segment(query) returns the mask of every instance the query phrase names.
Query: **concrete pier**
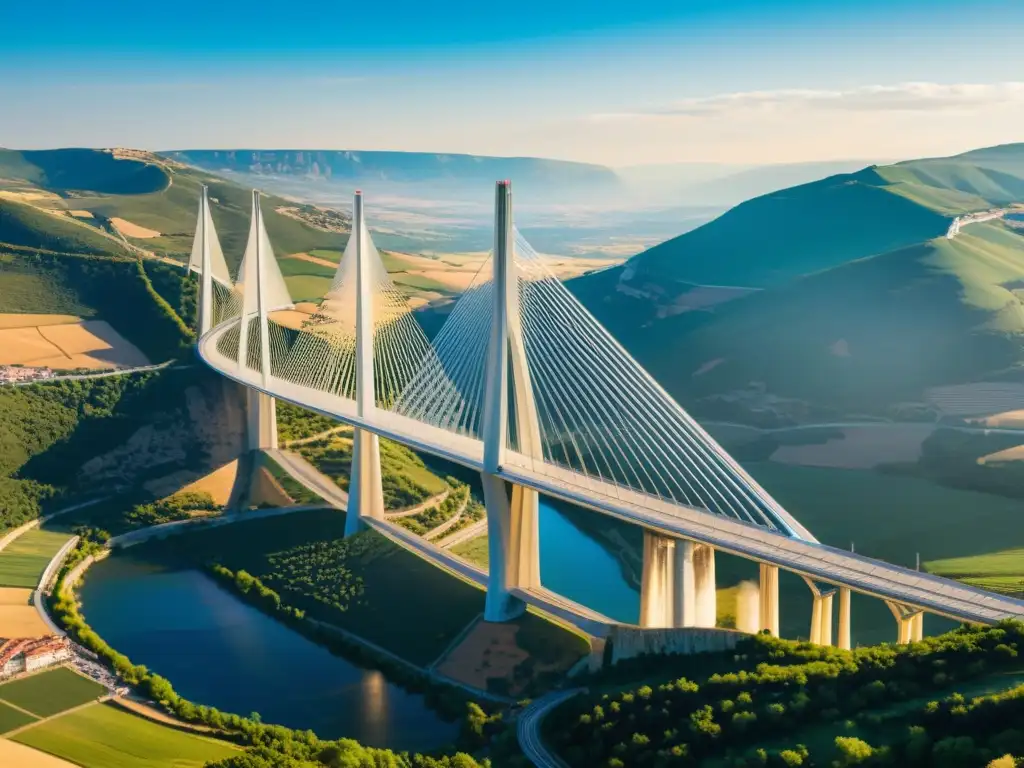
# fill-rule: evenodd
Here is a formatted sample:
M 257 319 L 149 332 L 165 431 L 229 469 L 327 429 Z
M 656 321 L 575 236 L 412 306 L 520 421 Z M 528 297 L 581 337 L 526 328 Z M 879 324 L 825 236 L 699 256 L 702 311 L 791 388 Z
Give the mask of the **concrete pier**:
M 923 637 L 923 611 L 913 607 L 887 601 L 887 605 L 897 622 L 897 643 L 904 644 L 921 641 Z
M 832 645 L 833 627 L 833 597 L 836 589 L 830 588 L 822 589 L 812 580 L 805 577 L 804 579 L 812 593 L 812 613 L 809 636 L 811 643 L 822 645 Z
M 648 628 L 689 627 L 713 628 L 716 624 L 717 604 L 714 551 L 712 547 L 687 540 L 675 540 L 644 530 L 643 568 L 641 582 L 640 626 Z
M 761 563 L 759 569 L 760 611 L 760 629 L 765 630 L 778 638 L 780 629 L 779 616 L 779 591 L 778 566 Z
M 839 599 L 839 606 L 837 647 L 844 650 L 851 650 L 851 590 L 847 587 L 841 587 L 838 589 Z
M 351 238 L 355 238 L 353 254 L 356 262 L 356 329 L 356 401 L 358 414 L 362 417 L 370 417 L 376 409 L 373 345 L 375 323 L 373 300 L 374 290 L 372 268 L 368 262 L 369 251 L 365 246 L 366 232 L 361 194 L 356 191 L 353 208 L 353 221 Z M 346 537 L 356 534 L 364 528 L 366 519 L 383 520 L 385 510 L 382 488 L 379 436 L 364 429 L 355 428 L 353 434 L 353 449 L 345 532 Z
M 257 390 L 246 387 L 247 445 L 248 450 L 269 450 L 278 448 L 278 437 L 276 413 L 276 402 L 274 398 Z

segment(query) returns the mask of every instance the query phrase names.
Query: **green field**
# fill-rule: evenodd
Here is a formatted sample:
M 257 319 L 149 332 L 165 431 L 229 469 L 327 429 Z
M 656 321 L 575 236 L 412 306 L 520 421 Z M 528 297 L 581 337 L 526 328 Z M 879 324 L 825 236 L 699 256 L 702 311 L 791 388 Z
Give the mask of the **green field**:
M 98 704 L 46 722 L 22 732 L 14 737 L 15 741 L 68 760 L 86 768 L 201 768 L 206 762 L 226 758 L 238 753 L 237 748 L 219 741 L 165 727 L 107 704 Z
M 58 668 L 25 677 L 0 686 L 0 699 L 42 717 L 49 717 L 91 701 L 103 695 L 107 691 L 103 686 L 65 667 Z
M 330 267 L 300 259 L 290 258 L 284 258 L 277 261 L 282 273 L 286 278 L 300 276 L 306 276 L 326 278 L 331 279 L 334 277 L 335 269 Z
M 182 271 L 154 264 L 144 268 L 137 260 L 96 255 L 57 253 L 5 247 L 0 239 L 0 272 L 5 276 L 0 289 L 0 311 L 32 313 L 65 313 L 105 320 L 153 361 L 162 361 L 182 356 L 185 351 L 184 345 L 191 342 L 190 332 L 177 312 L 183 312 L 187 318 L 190 302 L 181 295 L 192 292 L 191 284 Z M 155 291 L 154 279 L 175 306 L 159 301 L 161 294 Z
M 33 717 L 0 701 L 0 734 L 6 733 L 35 721 Z
M 0 198 L 0 243 L 54 251 L 84 254 L 115 254 L 126 257 L 127 251 L 116 239 L 108 236 L 91 226 L 66 216 L 49 213 L 29 205 Z
M 314 276 L 306 274 L 299 274 L 285 277 L 285 281 L 293 301 L 320 301 L 332 286 L 332 277 L 320 276 Z
M 314 249 L 309 252 L 309 254 L 314 257 L 339 263 L 344 251 L 332 249 Z
M 444 283 L 422 275 L 408 274 L 403 272 L 391 273 L 391 279 L 396 285 L 426 291 L 435 291 L 443 293 L 450 293 L 452 288 Z
M 479 536 L 468 540 L 455 545 L 450 549 L 453 553 L 485 568 L 489 565 L 488 537 L 485 533 Z
M 51 559 L 70 537 L 67 532 L 35 528 L 21 535 L 0 552 L 0 586 L 13 587 L 35 587 Z
M 0 156 L 0 175 L 4 185 L 21 190 L 76 191 L 73 208 L 93 212 L 97 224 L 111 218 L 120 218 L 162 234 L 136 242 L 140 247 L 183 262 L 190 251 L 201 184 L 209 186 L 212 213 L 230 268 L 235 268 L 245 248 L 251 209 L 251 192 L 247 188 L 193 168 L 169 166 L 154 155 L 147 160 L 116 160 L 108 153 L 96 150 L 55 150 L 24 152 L 4 150 Z M 22 207 L 0 209 L 0 241 L 60 251 L 109 253 L 123 250 L 116 239 L 106 238 L 94 228 L 40 211 L 25 212 Z M 272 195 L 262 195 L 262 209 L 265 225 L 276 252 L 281 255 L 334 246 L 344 235 L 322 230 L 277 211 L 284 206 L 302 210 L 321 220 L 324 215 L 313 207 L 286 201 Z M 16 212 L 6 217 L 3 210 Z
M 1018 548 L 981 555 L 928 561 L 923 565 L 930 572 L 960 580 L 978 587 L 1020 596 L 1024 594 L 1024 549 Z

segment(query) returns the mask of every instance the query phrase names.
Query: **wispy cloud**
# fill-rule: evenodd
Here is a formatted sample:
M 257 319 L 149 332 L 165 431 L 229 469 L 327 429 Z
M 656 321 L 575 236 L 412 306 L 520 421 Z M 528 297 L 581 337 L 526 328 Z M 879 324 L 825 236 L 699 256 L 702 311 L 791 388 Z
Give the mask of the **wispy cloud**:
M 895 85 L 869 85 L 843 90 L 787 89 L 730 93 L 682 100 L 662 106 L 625 112 L 596 114 L 589 119 L 604 122 L 624 119 L 682 117 L 696 118 L 721 116 L 741 112 L 782 112 L 794 110 L 832 110 L 866 112 L 923 112 L 974 109 L 1014 103 L 1024 103 L 1024 82 L 1008 82 L 984 84 L 945 84 L 921 82 L 909 82 Z

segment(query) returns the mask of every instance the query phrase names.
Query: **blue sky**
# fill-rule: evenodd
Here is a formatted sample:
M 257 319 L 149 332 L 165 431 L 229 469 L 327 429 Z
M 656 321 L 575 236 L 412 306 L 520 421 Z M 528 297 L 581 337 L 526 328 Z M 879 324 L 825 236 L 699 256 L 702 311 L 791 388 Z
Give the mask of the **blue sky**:
M 88 4 L 52 0 L 46 3 L 6 2 L 0 8 L 0 29 L 11 30 L 0 47 L 0 146 L 275 147 L 386 149 L 561 157 L 616 165 L 662 162 L 782 162 L 836 158 L 896 158 L 951 152 L 1024 138 L 1024 3 L 1014 0 L 968 2 L 775 0 L 602 2 L 521 0 L 515 3 L 455 2 L 270 3 L 259 0 L 185 4 L 96 0 Z

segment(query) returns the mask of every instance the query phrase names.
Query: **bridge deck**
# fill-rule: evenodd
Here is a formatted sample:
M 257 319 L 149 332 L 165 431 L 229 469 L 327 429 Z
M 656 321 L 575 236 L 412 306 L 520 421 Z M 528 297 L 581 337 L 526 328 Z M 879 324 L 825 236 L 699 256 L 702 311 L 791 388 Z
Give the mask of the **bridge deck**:
M 499 475 L 509 481 L 667 535 L 709 544 L 720 550 L 779 567 L 824 582 L 956 619 L 989 624 L 1008 618 L 1024 619 L 1024 601 L 1018 600 L 820 544 L 785 536 L 767 529 L 635 491 L 543 461 L 538 461 L 510 451 Z M 457 434 L 384 410 L 376 410 L 369 419 L 357 416 L 356 402 L 271 376 L 265 385 L 259 371 L 239 368 L 236 361 L 218 352 L 217 341 L 233 325 L 226 322 L 200 339 L 199 350 L 204 361 L 221 374 L 267 394 L 475 470 L 482 470 L 483 443 L 475 438 Z

